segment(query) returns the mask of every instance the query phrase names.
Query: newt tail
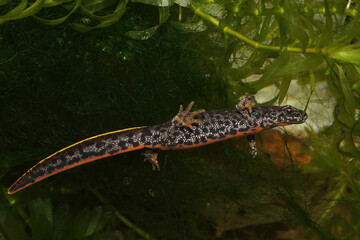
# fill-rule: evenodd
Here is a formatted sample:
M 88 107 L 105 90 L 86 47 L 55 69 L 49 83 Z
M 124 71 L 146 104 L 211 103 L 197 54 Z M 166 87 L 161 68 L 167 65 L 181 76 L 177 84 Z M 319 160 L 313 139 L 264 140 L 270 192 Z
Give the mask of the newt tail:
M 241 100 L 236 109 L 215 110 L 211 111 L 199 110 L 194 112 L 190 112 L 193 102 L 184 110 L 180 105 L 180 111 L 172 120 L 161 124 L 149 127 L 137 127 L 105 133 L 83 140 L 67 147 L 47 157 L 35 165 L 19 178 L 8 190 L 9 195 L 15 193 L 33 184 L 53 175 L 66 170 L 83 164 L 114 155 L 144 148 L 148 149 L 145 154 L 146 159 L 152 163 L 154 169 L 159 169 L 159 165 L 157 161 L 157 152 L 159 149 L 164 150 L 177 150 L 198 147 L 232 138 L 243 136 L 247 136 L 251 147 L 251 152 L 255 157 L 257 153 L 254 134 L 274 127 L 287 125 L 304 123 L 308 116 L 303 111 L 290 106 L 255 106 L 255 102 L 253 96 L 247 95 L 246 98 Z

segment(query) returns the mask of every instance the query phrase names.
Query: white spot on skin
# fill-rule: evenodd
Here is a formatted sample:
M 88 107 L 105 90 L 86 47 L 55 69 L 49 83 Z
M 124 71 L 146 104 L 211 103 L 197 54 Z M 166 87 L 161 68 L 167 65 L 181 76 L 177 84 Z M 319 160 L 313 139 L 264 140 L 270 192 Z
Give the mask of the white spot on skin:
M 56 165 L 61 165 L 63 161 L 59 158 L 58 160 L 57 158 Z M 67 159 L 69 159 L 69 156 L 67 156 Z

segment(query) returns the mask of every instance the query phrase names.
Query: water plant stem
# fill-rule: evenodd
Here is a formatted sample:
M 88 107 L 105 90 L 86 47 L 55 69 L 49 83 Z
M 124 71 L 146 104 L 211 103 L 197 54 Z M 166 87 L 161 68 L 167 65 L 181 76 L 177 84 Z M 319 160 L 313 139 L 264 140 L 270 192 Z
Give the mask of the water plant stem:
M 256 49 L 260 49 L 279 52 L 281 51 L 285 51 L 295 53 L 323 53 L 325 49 L 319 48 L 307 48 L 303 49 L 303 48 L 284 46 L 286 47 L 280 46 L 271 46 L 259 43 L 237 32 L 230 27 L 229 26 L 225 26 L 222 30 L 224 33 L 235 37 Z M 191 7 L 194 11 L 195 14 L 206 20 L 214 25 L 219 28 L 220 26 L 220 21 L 203 11 L 198 7 L 192 4 Z
M 345 182 L 343 182 L 337 191 L 337 193 L 332 200 L 330 200 L 329 204 L 328 204 L 326 209 L 324 213 L 321 216 L 318 221 L 318 223 L 322 224 L 324 220 L 328 218 L 328 216 L 332 214 L 334 208 L 343 196 L 347 187 L 347 183 Z
M 241 12 L 242 15 L 247 16 L 253 15 L 258 16 L 265 16 L 269 14 L 270 13 L 274 15 L 280 15 L 284 14 L 285 11 L 283 7 L 269 8 L 263 9 L 255 8 L 249 11 L 241 11 L 238 6 L 237 6 L 233 8 L 232 12 L 236 14 L 240 12 Z M 331 14 L 340 14 L 346 16 L 355 17 L 358 13 L 356 9 L 349 9 L 351 8 L 342 9 L 334 7 L 328 9 Z M 313 13 L 314 14 L 324 14 L 326 11 L 325 7 L 313 8 L 309 9 L 308 7 L 298 8 L 298 12 L 305 13 L 305 14 L 309 12 Z
M 135 225 L 128 219 L 124 216 L 111 204 L 96 190 L 90 186 L 88 186 L 88 188 L 100 202 L 110 207 L 113 211 L 113 212 L 118 219 L 131 229 L 135 231 L 138 234 L 145 239 L 151 240 L 155 240 L 155 238 L 151 237 L 150 234 L 146 233 L 146 232 Z

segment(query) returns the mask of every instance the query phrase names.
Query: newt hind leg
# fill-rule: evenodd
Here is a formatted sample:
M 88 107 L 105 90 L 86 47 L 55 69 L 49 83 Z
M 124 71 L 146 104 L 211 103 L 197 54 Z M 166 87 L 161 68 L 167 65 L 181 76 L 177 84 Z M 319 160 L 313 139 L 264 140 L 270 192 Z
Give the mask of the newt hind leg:
M 145 158 L 144 157 L 144 161 L 148 161 L 150 162 L 152 166 L 152 170 L 160 170 L 160 167 L 157 160 L 158 152 L 160 151 L 152 149 L 147 149 L 144 154 Z
M 257 151 L 256 142 L 255 135 L 248 135 L 247 138 L 248 142 L 250 146 L 250 152 L 253 158 L 255 158 L 256 157 L 258 153 Z

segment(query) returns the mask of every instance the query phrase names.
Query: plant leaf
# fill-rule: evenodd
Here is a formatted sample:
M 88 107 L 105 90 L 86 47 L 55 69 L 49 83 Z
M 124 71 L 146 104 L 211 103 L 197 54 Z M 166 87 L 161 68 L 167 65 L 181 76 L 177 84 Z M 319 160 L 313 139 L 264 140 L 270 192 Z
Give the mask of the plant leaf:
M 168 7 L 173 5 L 174 3 L 174 1 L 172 0 L 132 0 L 132 2 L 137 2 L 145 4 L 152 5 L 160 7 Z
M 46 8 L 56 6 L 61 4 L 71 2 L 75 0 L 45 0 L 44 3 L 43 7 Z
M 0 211 L 0 223 L 2 227 L 1 228 L 4 232 L 7 237 L 8 240 L 30 240 L 30 239 L 27 235 L 24 230 L 24 225 L 17 215 L 9 211 Z
M 165 7 L 159 7 L 159 24 L 155 26 L 144 30 L 136 31 L 129 31 L 125 33 L 126 36 L 136 40 L 146 40 L 152 37 L 157 31 L 160 26 L 165 22 L 166 22 L 170 14 L 169 8 Z
M 223 6 L 219 4 L 210 3 L 206 4 L 201 4 L 197 7 L 201 8 L 201 10 L 207 13 L 220 20 L 225 19 L 228 14 L 224 6 Z
M 19 14 L 26 8 L 27 4 L 27 0 L 22 0 L 20 4 L 16 7 L 14 8 L 6 14 L 2 16 L 0 16 L 0 24 L 12 19 Z
M 109 26 L 117 22 L 125 12 L 127 3 L 129 1 L 125 0 L 121 0 L 118 5 L 114 13 L 104 16 L 97 16 L 93 14 L 85 8 L 82 8 L 83 11 L 85 11 L 92 16 L 97 19 L 101 21 L 98 25 L 92 27 L 77 23 L 70 23 L 71 27 L 80 32 L 86 32 L 96 28 L 100 28 Z
M 292 79 L 291 76 L 285 76 L 283 79 L 279 88 L 279 98 L 278 102 L 280 105 L 283 101 L 287 93 Z
M 114 4 L 117 0 L 85 0 L 83 3 L 82 7 L 84 7 L 89 11 L 92 13 L 102 10 Z
M 344 73 L 341 67 L 337 64 L 336 65 L 338 70 L 338 74 L 342 90 L 345 99 L 345 103 L 344 104 L 347 111 L 347 112 L 351 114 L 351 116 L 354 116 L 355 112 L 355 102 L 354 98 L 349 82 Z
M 36 16 L 32 16 L 41 22 L 48 25 L 55 25 L 60 24 L 67 20 L 68 17 L 72 14 L 80 7 L 81 1 L 82 0 L 76 0 L 76 4 L 72 10 L 66 16 L 56 19 L 51 20 L 45 19 Z
M 302 43 L 303 50 L 304 49 L 308 46 L 309 38 L 307 34 L 304 29 L 303 23 L 301 21 L 300 15 L 296 9 L 298 9 L 298 8 L 297 4 L 292 2 L 293 1 L 285 1 L 284 4 L 286 14 L 284 16 L 284 22 L 286 26 L 288 32 L 292 38 L 297 39 Z
M 166 7 L 159 7 L 159 25 L 160 25 L 167 21 L 167 20 L 170 15 L 170 8 Z
M 261 42 L 265 40 L 268 34 L 269 29 L 271 22 L 272 17 L 273 19 L 273 11 L 271 11 L 273 10 L 269 11 L 265 18 L 264 22 L 263 20 L 262 28 L 261 28 L 259 33 L 258 40 L 259 41 Z
M 346 63 L 349 63 L 354 65 L 358 67 L 360 67 L 360 43 L 355 43 L 357 44 L 350 44 L 343 46 L 339 46 L 335 44 L 334 44 L 328 48 L 328 56 L 333 59 Z
M 323 35 L 321 37 L 319 44 L 319 46 L 325 46 L 332 42 L 333 36 L 333 31 L 332 33 L 333 26 L 333 22 L 329 9 L 327 2 L 328 1 L 324 1 L 325 11 L 325 19 L 326 19 L 323 31 Z
M 135 31 L 129 31 L 125 33 L 126 36 L 136 40 L 146 40 L 153 36 L 156 32 L 159 27 L 159 25 L 158 25 L 151 28 L 145 29 L 147 30 Z
M 174 2 L 179 5 L 183 7 L 190 7 L 191 1 L 192 0 L 175 0 Z
M 85 236 L 88 236 L 94 233 L 96 230 L 98 226 L 100 219 L 100 218 L 102 214 L 102 207 L 100 206 L 91 211 L 88 223 L 88 226 L 86 231 Z
M 86 236 L 87 228 L 90 215 L 90 211 L 88 208 L 84 208 L 84 209 L 80 211 L 78 215 L 74 218 L 73 223 L 72 229 L 73 231 L 73 235 L 77 238 L 82 238 Z
M 190 22 L 185 22 L 171 21 L 171 23 L 174 27 L 176 29 L 179 31 L 186 33 L 189 33 L 202 32 L 206 30 L 207 30 L 207 26 L 204 21 L 203 19 L 198 20 L 200 21 L 188 23 Z
M 4 5 L 8 3 L 9 2 L 11 1 L 9 0 L 0 0 L 0 5 Z
M 312 70 L 318 66 L 324 61 L 322 56 L 318 55 L 314 55 L 316 56 L 310 56 L 307 58 L 292 62 L 288 64 L 286 64 L 279 69 L 276 75 L 278 76 L 287 75 L 292 75 L 303 72 L 308 72 L 306 71 Z
M 280 69 L 288 62 L 289 58 L 289 57 L 288 53 L 283 53 L 266 69 L 262 77 L 257 81 L 249 83 L 250 86 L 254 88 L 255 91 L 258 91 L 263 88 L 267 86 L 272 84 L 276 79 L 276 75 L 279 70 Z
M 44 215 L 49 222 L 50 223 L 52 224 L 53 222 L 52 207 L 49 199 L 44 200 L 44 201 L 40 198 L 38 198 L 30 202 L 29 206 L 30 216 L 33 217 L 38 217 L 42 215 Z
M 115 22 L 122 16 L 126 9 L 126 5 L 128 1 L 129 0 L 121 0 L 113 13 L 103 16 L 96 15 L 85 7 L 81 5 L 81 8 L 83 12 L 84 12 L 92 18 L 96 19 L 100 21 L 113 21 Z
M 67 205 L 60 205 L 54 212 L 53 234 L 53 239 L 69 239 L 67 238 L 66 238 L 68 234 L 66 226 L 68 223 L 73 224 L 69 221 L 67 221 L 68 219 L 68 214 L 69 210 Z
M 23 10 L 22 12 L 11 18 L 11 17 L 7 20 L 15 20 L 24 18 L 35 14 L 42 9 L 44 2 L 44 0 L 38 0 L 29 7 Z
M 30 218 L 29 224 L 31 228 L 31 234 L 34 239 L 39 239 L 39 240 L 52 238 L 51 237 L 52 233 L 52 220 L 53 222 L 52 209 L 51 204 L 49 199 L 44 200 L 44 201 L 40 198 L 38 198 L 30 202 L 29 206 Z

